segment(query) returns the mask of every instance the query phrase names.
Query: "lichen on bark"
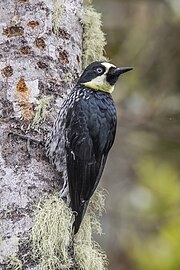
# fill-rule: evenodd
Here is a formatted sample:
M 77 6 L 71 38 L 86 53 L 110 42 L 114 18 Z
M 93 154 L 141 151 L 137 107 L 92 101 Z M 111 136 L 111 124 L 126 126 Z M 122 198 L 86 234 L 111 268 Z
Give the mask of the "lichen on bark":
M 80 230 L 74 238 L 72 226 L 74 219 L 73 212 L 67 206 L 62 199 L 55 195 L 50 196 L 43 202 L 39 204 L 35 214 L 35 221 L 32 230 L 32 238 L 33 252 L 39 262 L 39 269 L 42 270 L 71 269 L 94 270 L 105 270 L 107 265 L 107 256 L 98 244 L 98 243 L 93 240 L 93 233 L 101 234 L 101 226 L 99 220 L 99 216 L 101 216 L 104 209 L 105 194 L 104 190 L 99 190 L 92 198 L 86 215 L 82 223 Z M 72 250 L 68 249 L 73 246 L 73 251 L 74 255 L 72 258 Z
M 92 49 L 94 58 L 90 58 L 87 38 L 91 38 L 92 30 L 87 27 L 93 12 L 95 16 L 95 11 L 90 7 L 83 8 L 82 0 L 63 0 L 59 1 L 53 0 L 31 1 L 19 0 L 0 1 L 0 53 L 2 61 L 0 63 L 0 156 L 0 191 L 1 195 L 0 206 L 0 268 L 4 270 L 21 269 L 34 270 L 42 267 L 42 253 L 38 253 L 37 240 L 43 239 L 41 233 L 45 225 L 56 222 L 57 227 L 49 226 L 48 229 L 60 229 L 57 224 L 61 223 L 59 212 L 68 217 L 66 221 L 72 223 L 72 213 L 57 196 L 62 184 L 62 175 L 58 174 L 46 157 L 43 145 L 46 135 L 52 124 L 63 101 L 82 69 L 82 53 L 84 57 L 84 66 L 90 61 L 102 56 L 104 43 L 102 33 L 98 32 L 101 40 L 97 47 L 94 43 Z M 77 256 L 75 260 L 78 265 L 79 269 L 90 269 L 86 267 L 83 256 L 87 258 L 90 265 L 95 257 L 97 262 L 92 269 L 105 269 L 106 261 L 104 254 L 92 239 L 93 228 L 100 228 L 92 210 L 85 220 L 80 233 L 74 241 L 75 252 Z M 63 257 L 60 261 L 61 264 L 67 255 L 70 261 L 72 261 L 65 244 L 63 250 Z M 52 220 L 47 216 L 51 213 L 46 211 L 48 202 L 50 211 L 59 214 L 51 216 Z M 100 18 L 98 14 L 96 28 L 100 31 Z M 82 49 L 83 27 L 84 25 L 84 50 Z M 41 207 L 37 213 L 37 206 L 41 199 Z M 67 237 L 71 243 L 72 230 Z M 83 14 L 87 16 L 87 20 L 82 20 Z M 33 252 L 35 246 L 37 253 Z M 102 47 L 100 54 L 100 43 Z M 56 263 L 52 261 L 51 266 Z M 42 220 L 45 216 L 47 220 Z M 52 235 L 56 231 L 51 231 Z M 61 238 L 61 242 L 66 240 Z M 75 263 L 73 257 L 72 264 Z M 43 257 L 47 259 L 48 255 Z
M 104 46 L 105 48 L 106 42 L 105 35 L 101 29 L 102 25 L 101 14 L 96 11 L 90 3 L 92 2 L 90 1 L 85 1 L 84 4 L 84 13 L 82 19 L 84 31 L 83 32 L 83 58 L 82 56 L 83 62 L 83 68 L 84 68 L 89 64 L 94 61 L 105 61 L 108 59 L 105 55 Z
M 62 184 L 61 176 L 53 168 L 46 157 L 42 143 L 49 128 L 56 115 L 60 105 L 70 87 L 71 82 L 64 83 L 67 74 L 72 73 L 72 80 L 81 72 L 82 38 L 82 26 L 77 17 L 76 12 L 82 9 L 82 5 L 81 0 L 64 1 L 65 10 L 64 15 L 61 19 L 62 24 L 59 30 L 60 35 L 56 36 L 53 32 L 53 23 L 54 1 L 12 1 L 8 0 L 0 2 L 0 53 L 1 57 L 0 66 L 0 160 L 0 190 L 1 194 L 0 207 L 0 268 L 4 270 L 20 268 L 20 260 L 23 264 L 22 269 L 34 269 L 35 264 L 32 258 L 26 256 L 27 250 L 31 248 L 30 233 L 34 220 L 34 210 L 38 202 L 39 198 L 43 197 L 45 192 L 51 194 L 59 191 Z M 59 55 L 66 50 L 67 60 L 62 62 Z M 52 106 L 48 106 L 50 101 Z M 23 257 L 28 259 L 23 261 Z

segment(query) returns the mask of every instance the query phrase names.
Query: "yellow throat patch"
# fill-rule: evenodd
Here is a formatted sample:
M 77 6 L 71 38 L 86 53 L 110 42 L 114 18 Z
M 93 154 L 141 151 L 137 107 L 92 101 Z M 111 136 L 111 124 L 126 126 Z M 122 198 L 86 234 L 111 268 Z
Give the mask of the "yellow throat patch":
M 90 88 L 96 91 L 98 90 L 101 91 L 109 93 L 112 93 L 114 89 L 114 85 L 110 85 L 107 81 L 107 76 L 106 76 L 108 72 L 111 67 L 115 67 L 115 66 L 109 63 L 108 63 L 105 62 L 101 64 L 104 65 L 106 69 L 105 73 L 104 73 L 100 76 L 98 76 L 90 81 L 82 84 L 85 85 L 85 86 Z

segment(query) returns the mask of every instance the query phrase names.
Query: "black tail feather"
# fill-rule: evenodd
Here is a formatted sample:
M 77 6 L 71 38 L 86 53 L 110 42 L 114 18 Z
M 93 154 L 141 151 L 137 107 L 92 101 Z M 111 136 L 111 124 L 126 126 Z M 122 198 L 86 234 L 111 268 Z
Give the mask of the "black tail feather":
M 75 216 L 75 220 L 73 226 L 74 230 L 74 234 L 76 234 L 79 230 L 81 223 L 86 212 L 86 211 L 88 204 L 89 201 L 84 201 L 86 202 L 83 202 L 79 208 L 79 209 L 80 210 L 76 211 Z

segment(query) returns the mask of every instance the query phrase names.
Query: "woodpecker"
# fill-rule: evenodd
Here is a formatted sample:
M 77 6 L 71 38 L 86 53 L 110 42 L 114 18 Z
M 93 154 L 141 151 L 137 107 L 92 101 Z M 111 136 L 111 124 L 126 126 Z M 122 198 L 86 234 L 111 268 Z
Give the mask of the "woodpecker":
M 102 175 L 109 151 L 113 144 L 116 131 L 117 120 L 116 109 L 111 94 L 120 75 L 131 70 L 131 67 L 124 67 L 118 68 L 114 65 L 107 62 L 97 61 L 92 63 L 86 68 L 63 104 L 58 115 L 46 144 L 47 154 L 58 171 L 62 172 L 61 168 L 65 166 L 67 173 L 64 178 L 64 184 L 61 193 L 61 197 L 69 195 L 70 206 L 74 214 L 75 220 L 73 226 L 75 235 L 78 231 L 80 226 L 88 205 L 90 199 L 96 189 Z

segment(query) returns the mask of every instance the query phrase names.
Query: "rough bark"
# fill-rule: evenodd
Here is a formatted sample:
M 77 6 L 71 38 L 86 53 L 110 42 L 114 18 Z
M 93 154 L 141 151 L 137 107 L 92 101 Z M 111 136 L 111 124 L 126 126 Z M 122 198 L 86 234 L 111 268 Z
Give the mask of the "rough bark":
M 27 238 L 33 223 L 33 208 L 44 194 L 60 190 L 62 183 L 59 175 L 49 163 L 45 155 L 43 141 L 60 105 L 72 82 L 80 72 L 82 51 L 82 26 L 80 18 L 82 11 L 82 0 L 15 0 L 0 1 L 0 126 L 0 240 L 0 269 L 21 269 L 17 267 L 18 261 L 14 262 L 16 268 L 12 266 L 13 257 L 17 255 L 22 259 L 27 247 L 22 240 Z M 35 269 L 30 258 L 26 258 L 26 265 L 22 269 Z

